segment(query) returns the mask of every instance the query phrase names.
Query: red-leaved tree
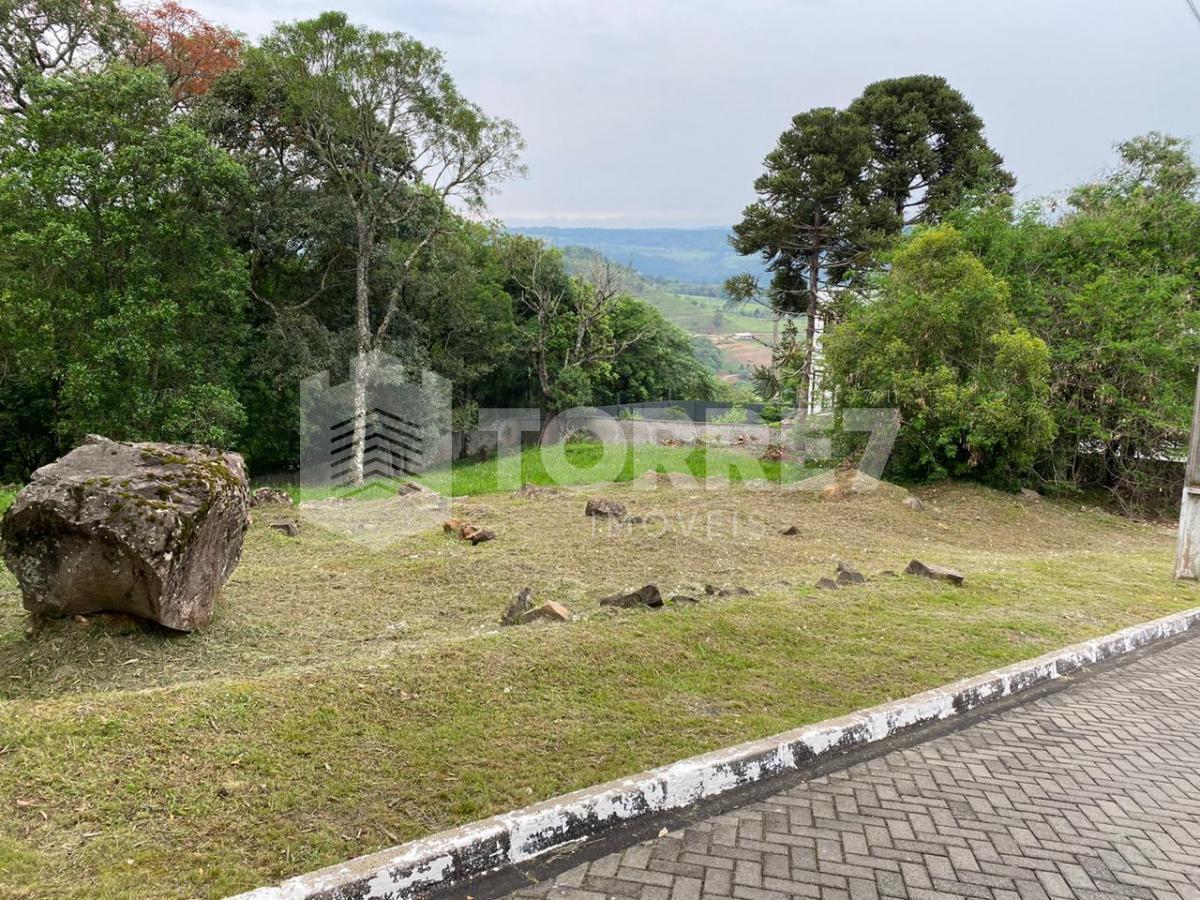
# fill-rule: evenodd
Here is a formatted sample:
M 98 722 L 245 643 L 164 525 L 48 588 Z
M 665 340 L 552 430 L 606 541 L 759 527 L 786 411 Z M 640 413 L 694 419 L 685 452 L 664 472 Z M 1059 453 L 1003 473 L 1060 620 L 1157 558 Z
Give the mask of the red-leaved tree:
M 195 11 L 170 0 L 155 6 L 146 6 L 131 13 L 131 18 L 144 37 L 132 51 L 135 64 L 162 66 L 178 106 L 186 107 L 206 93 L 219 76 L 240 64 L 241 42 L 232 31 L 208 21 Z

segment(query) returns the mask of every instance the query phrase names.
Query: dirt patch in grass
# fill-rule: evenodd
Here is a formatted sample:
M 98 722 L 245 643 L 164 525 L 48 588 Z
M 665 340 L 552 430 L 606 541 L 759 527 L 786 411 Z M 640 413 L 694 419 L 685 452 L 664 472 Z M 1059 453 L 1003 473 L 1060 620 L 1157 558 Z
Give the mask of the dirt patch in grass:
M 212 628 L 182 637 L 127 624 L 59 622 L 27 638 L 14 581 L 0 576 L 0 895 L 18 897 L 216 897 L 717 746 L 763 736 L 1037 654 L 1048 649 L 1197 604 L 1196 589 L 1170 580 L 1173 532 L 1073 506 L 1033 503 L 973 487 L 941 486 L 919 492 L 926 510 L 913 512 L 895 487 L 832 501 L 815 492 L 647 488 L 640 480 L 602 491 L 653 522 L 630 526 L 583 516 L 588 489 L 528 500 L 495 493 L 455 500 L 453 514 L 497 531 L 498 539 L 475 547 L 435 530 L 404 536 L 378 548 L 306 521 L 298 539 L 272 531 L 263 513 L 248 536 L 243 562 L 223 593 Z M 669 593 L 702 594 L 705 583 L 754 592 L 654 611 L 602 609 L 599 598 L 652 581 Z M 517 589 L 571 608 L 571 623 L 500 629 L 497 620 Z M 901 569 L 913 556 L 966 572 L 963 589 L 878 572 Z M 873 578 L 866 586 L 824 593 L 812 585 L 846 559 Z

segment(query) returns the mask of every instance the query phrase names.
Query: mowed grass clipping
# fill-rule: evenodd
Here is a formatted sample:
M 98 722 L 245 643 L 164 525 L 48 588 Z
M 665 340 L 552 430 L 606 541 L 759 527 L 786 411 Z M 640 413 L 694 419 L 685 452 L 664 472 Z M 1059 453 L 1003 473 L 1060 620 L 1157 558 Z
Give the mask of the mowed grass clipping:
M 494 493 L 458 500 L 453 514 L 497 530 L 497 540 L 475 547 L 436 531 L 410 535 L 376 551 L 306 521 L 302 510 L 261 511 L 210 628 L 186 637 L 100 620 L 55 623 L 27 637 L 14 581 L 0 577 L 0 897 L 219 897 L 635 771 L 908 694 L 1197 604 L 1196 587 L 1171 580 L 1173 531 L 1074 506 L 1027 502 L 973 486 L 942 486 L 920 490 L 926 511 L 911 511 L 896 487 L 831 499 L 819 492 L 657 487 L 640 479 L 602 491 L 655 523 L 621 526 L 582 515 L 590 488 L 532 500 Z M 701 594 L 706 583 L 755 593 L 651 611 L 602 609 L 599 597 L 651 581 L 670 593 Z M 496 621 L 516 591 L 525 586 L 572 609 L 570 623 L 499 629 Z M 958 567 L 968 576 L 962 589 L 895 575 L 912 557 Z M 863 587 L 827 592 L 812 587 L 839 559 L 851 561 L 873 579 Z M 268 529 L 274 516 L 300 516 L 305 531 L 295 540 Z

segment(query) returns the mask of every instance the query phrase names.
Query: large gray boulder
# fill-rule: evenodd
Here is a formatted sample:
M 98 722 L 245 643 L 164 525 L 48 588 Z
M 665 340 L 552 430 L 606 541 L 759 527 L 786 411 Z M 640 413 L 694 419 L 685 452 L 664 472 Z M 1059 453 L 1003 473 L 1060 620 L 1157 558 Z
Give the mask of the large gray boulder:
M 249 485 L 241 456 L 196 446 L 118 442 L 90 435 L 85 443 L 50 465 L 39 468 L 0 522 L 4 559 L 20 584 L 25 608 L 39 614 L 69 615 L 118 610 L 153 620 L 171 629 L 190 631 L 210 622 L 217 591 L 237 566 L 249 520 Z

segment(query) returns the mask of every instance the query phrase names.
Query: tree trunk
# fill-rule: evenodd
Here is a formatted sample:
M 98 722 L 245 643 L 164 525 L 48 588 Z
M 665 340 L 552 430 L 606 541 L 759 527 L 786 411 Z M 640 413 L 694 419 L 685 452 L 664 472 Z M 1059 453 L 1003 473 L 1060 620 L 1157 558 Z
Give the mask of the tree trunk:
M 542 394 L 543 402 L 548 409 L 553 406 L 552 399 L 552 387 L 546 359 L 544 353 L 539 353 L 537 358 L 536 367 L 540 390 Z
M 536 370 L 544 408 L 543 412 L 551 412 L 554 405 L 552 398 L 552 384 L 548 369 L 548 355 L 547 346 L 549 339 L 549 326 L 545 312 L 539 308 L 538 315 L 538 345 L 536 355 Z
M 817 210 L 814 219 L 813 243 L 810 251 L 809 262 L 805 340 L 805 355 L 802 368 L 798 400 L 798 411 L 802 419 L 806 419 L 811 409 L 811 397 L 814 366 L 816 319 L 818 309 L 820 258 L 821 243 L 820 232 L 822 221 L 820 210 Z
M 353 453 L 351 476 L 352 483 L 356 486 L 361 486 L 364 482 L 365 439 L 367 416 L 367 389 L 369 378 L 370 353 L 364 353 L 360 347 L 355 359 L 353 377 L 353 410 L 354 414 Z
M 370 322 L 369 287 L 370 261 L 373 249 L 373 233 L 365 215 L 360 211 L 355 213 L 358 238 L 356 269 L 356 355 L 353 374 L 353 411 L 354 415 L 351 480 L 354 485 L 361 486 L 364 482 L 364 464 L 367 415 L 367 389 L 370 378 L 372 344 Z

